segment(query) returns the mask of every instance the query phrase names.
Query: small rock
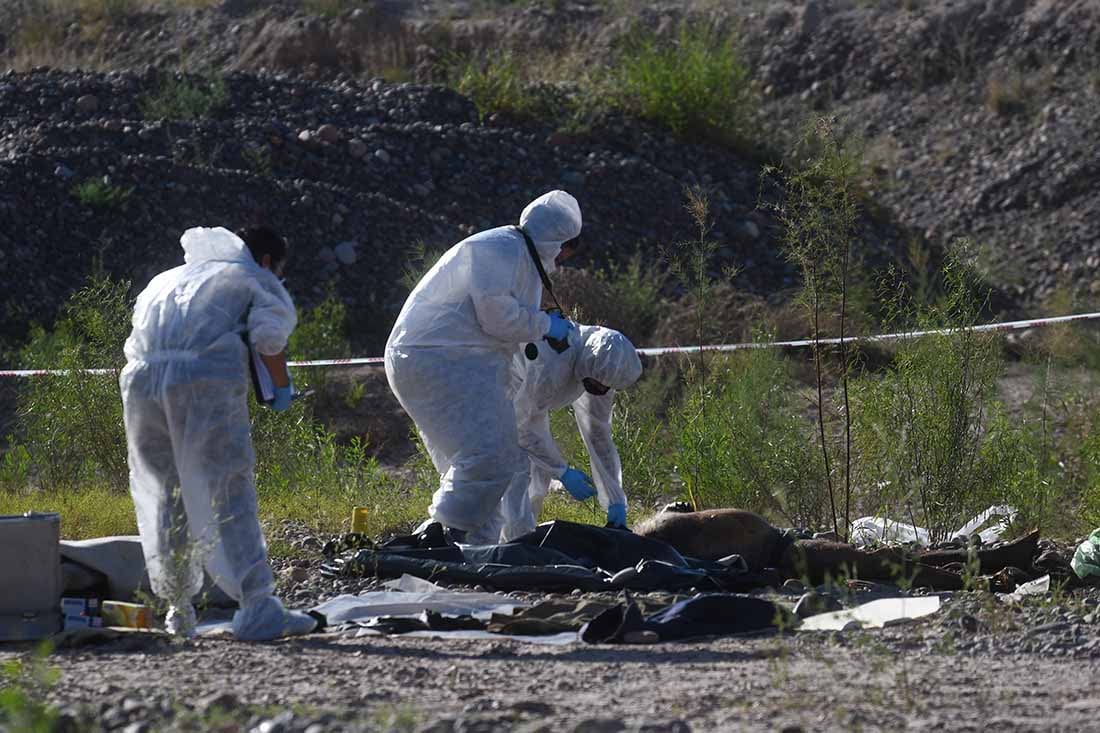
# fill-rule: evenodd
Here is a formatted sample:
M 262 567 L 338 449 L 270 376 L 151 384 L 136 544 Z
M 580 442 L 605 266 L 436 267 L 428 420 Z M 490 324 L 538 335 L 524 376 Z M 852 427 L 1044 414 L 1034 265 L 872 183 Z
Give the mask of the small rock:
M 638 733 L 691 733 L 692 729 L 688 723 L 681 719 L 675 719 L 665 722 L 645 723 L 638 727 Z
M 979 625 L 977 619 L 973 616 L 969 614 L 966 614 L 959 619 L 959 624 L 962 629 L 970 633 L 973 633 L 977 631 Z
M 150 727 L 148 723 L 142 721 L 138 721 L 128 725 L 124 728 L 123 733 L 149 733 Z
M 76 105 L 77 111 L 83 114 L 92 114 L 99 110 L 99 99 L 94 95 L 88 94 L 80 97 L 76 100 Z
M 455 720 L 448 718 L 443 718 L 426 724 L 417 729 L 417 733 L 453 733 L 456 729 Z
M 383 164 L 387 164 L 391 162 L 391 157 L 389 153 L 384 149 L 379 149 L 374 152 L 374 158 Z
M 295 584 L 304 582 L 309 579 L 310 575 L 309 571 L 305 568 L 297 567 L 290 567 L 285 569 L 281 574 L 285 581 Z
M 339 142 L 341 135 L 340 129 L 331 124 L 324 124 L 319 127 L 316 132 L 317 137 L 321 139 L 324 143 L 333 144 Z
M 357 260 L 357 243 L 352 241 L 347 241 L 339 244 L 333 249 L 335 258 L 342 264 L 348 266 L 353 265 Z
M 305 143 L 309 143 L 313 141 L 314 135 L 313 131 L 306 129 L 308 130 L 303 130 L 298 133 L 297 137 L 299 141 Z
M 54 174 L 59 177 L 63 179 L 67 180 L 71 178 L 75 175 L 75 172 L 66 166 L 64 165 L 58 165 L 55 169 Z
M 577 171 L 566 171 L 561 178 L 563 183 L 568 186 L 583 186 L 586 181 L 586 175 Z
M 738 231 L 744 237 L 750 240 L 757 240 L 760 236 L 760 231 L 759 227 L 754 221 L 746 219 L 738 224 Z M 831 539 L 836 541 L 836 533 L 832 531 L 818 534 L 823 535 L 833 535 L 830 537 L 822 537 L 825 539 Z M 819 537 L 815 534 L 815 539 Z
M 362 140 L 356 139 L 351 139 L 348 144 L 348 152 L 351 157 L 357 159 L 362 158 L 367 152 L 367 146 Z
M 621 720 L 614 718 L 590 718 L 579 721 L 572 729 L 573 733 L 618 733 L 626 728 L 625 724 Z
M 223 691 L 207 697 L 199 701 L 198 708 L 204 715 L 216 710 L 230 711 L 237 709 L 240 705 L 238 698 L 232 693 L 228 691 Z

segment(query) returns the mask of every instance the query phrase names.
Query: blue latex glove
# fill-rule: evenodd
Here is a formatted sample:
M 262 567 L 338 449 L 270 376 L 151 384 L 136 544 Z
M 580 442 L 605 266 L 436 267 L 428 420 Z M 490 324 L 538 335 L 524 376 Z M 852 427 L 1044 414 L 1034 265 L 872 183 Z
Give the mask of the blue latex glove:
M 270 405 L 272 409 L 278 412 L 285 411 L 290 407 L 294 393 L 293 384 L 289 384 L 285 387 L 275 387 L 275 395 Z
M 621 503 L 613 503 L 608 506 L 607 513 L 607 521 L 608 525 L 620 527 L 625 527 L 627 519 L 627 508 L 625 504 Z
M 551 322 L 550 327 L 546 334 L 547 337 L 554 340 L 563 340 L 567 338 L 569 330 L 573 328 L 573 324 L 569 320 L 564 318 L 559 314 L 555 312 L 549 312 Z
M 583 472 L 573 468 L 568 468 L 559 479 L 573 498 L 579 501 L 583 501 L 596 495 L 597 491 L 593 485 L 591 479 Z

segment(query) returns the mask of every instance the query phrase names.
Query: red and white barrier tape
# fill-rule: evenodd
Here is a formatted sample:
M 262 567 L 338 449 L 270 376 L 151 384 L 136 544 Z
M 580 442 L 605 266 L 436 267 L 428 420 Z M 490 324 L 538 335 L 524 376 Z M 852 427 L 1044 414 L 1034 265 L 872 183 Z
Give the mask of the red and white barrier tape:
M 970 328 L 952 328 L 912 331 L 841 338 L 824 338 L 817 341 L 817 345 L 838 345 L 844 343 L 869 343 L 903 340 L 935 335 L 946 335 L 967 331 L 979 332 L 1024 330 L 1049 325 L 1100 319 L 1100 312 L 1078 314 L 980 325 Z M 698 346 L 654 347 L 637 349 L 639 354 L 649 356 L 658 356 L 670 354 L 696 354 L 700 352 L 729 352 L 749 349 L 772 348 L 801 348 L 815 346 L 813 338 L 788 341 L 756 342 Z M 289 361 L 288 366 L 300 368 L 346 366 L 378 366 L 384 363 L 384 357 L 356 357 L 352 358 Z M 0 370 L 0 377 L 29 377 L 67 374 L 69 370 Z M 83 369 L 80 373 L 93 374 L 115 374 L 117 369 Z

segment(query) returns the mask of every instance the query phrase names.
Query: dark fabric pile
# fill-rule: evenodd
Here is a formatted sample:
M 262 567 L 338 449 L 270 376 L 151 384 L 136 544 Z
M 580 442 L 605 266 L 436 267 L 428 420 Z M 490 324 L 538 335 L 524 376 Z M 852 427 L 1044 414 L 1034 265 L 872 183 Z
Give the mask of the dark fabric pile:
M 403 573 L 445 584 L 476 585 L 504 591 L 558 591 L 579 589 L 588 593 L 624 589 L 643 591 L 677 591 L 689 589 L 724 591 L 740 591 L 780 582 L 774 573 L 751 573 L 737 558 L 723 563 L 686 558 L 668 544 L 621 530 L 556 520 L 539 526 L 532 532 L 504 545 L 460 546 L 449 541 L 437 523 L 417 535 L 401 536 L 376 545 L 363 538 L 349 537 L 325 546 L 329 560 L 321 568 L 325 576 L 349 576 L 400 577 Z
M 623 591 L 622 599 L 551 598 L 510 616 L 496 615 L 486 623 L 470 617 L 450 617 L 427 610 L 417 618 L 379 617 L 365 623 L 364 627 L 386 634 L 477 629 L 508 635 L 546 635 L 580 630 L 582 639 L 591 643 L 645 643 L 782 628 L 789 613 L 775 603 L 735 592 L 780 582 L 777 574 L 754 573 L 736 556 L 722 563 L 686 558 L 668 544 L 618 529 L 556 521 L 540 525 L 535 531 L 507 544 L 480 546 L 457 545 L 450 541 L 439 524 L 433 524 L 418 535 L 400 536 L 378 544 L 363 536 L 348 535 L 327 544 L 324 551 L 329 560 L 321 568 L 326 576 L 398 577 L 407 574 L 444 584 L 473 585 L 504 591 Z M 646 598 L 633 598 L 627 590 L 651 593 Z M 689 589 L 697 595 L 686 597 L 671 594 Z

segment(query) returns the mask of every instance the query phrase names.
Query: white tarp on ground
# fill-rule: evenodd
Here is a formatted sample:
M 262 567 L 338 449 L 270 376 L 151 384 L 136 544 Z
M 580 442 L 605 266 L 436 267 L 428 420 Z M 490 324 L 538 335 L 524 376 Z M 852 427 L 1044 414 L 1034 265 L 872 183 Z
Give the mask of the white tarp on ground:
M 933 614 L 939 610 L 941 603 L 939 596 L 920 596 L 914 597 L 880 599 L 866 603 L 854 608 L 841 611 L 819 614 L 805 619 L 799 627 L 800 631 L 842 630 L 851 625 L 858 623 L 860 628 L 880 628 Z
M 324 602 L 312 609 L 325 616 L 329 627 L 365 622 L 378 617 L 417 617 L 427 610 L 451 616 L 469 615 L 486 621 L 494 614 L 511 615 L 514 610 L 527 604 L 500 594 L 449 590 L 425 580 L 407 575 L 384 584 L 389 590 L 367 592 L 357 595 L 344 594 Z M 229 624 L 222 619 L 211 618 L 199 624 L 199 635 L 221 635 L 228 630 Z M 483 638 L 463 636 L 472 632 L 449 631 L 445 632 L 411 632 L 401 635 L 443 635 L 453 638 Z M 488 635 L 497 638 L 504 638 L 499 635 Z
M 495 613 L 509 616 L 517 607 L 524 607 L 528 604 L 501 594 L 465 591 L 452 591 L 423 579 L 406 574 L 400 578 L 382 584 L 389 590 L 368 592 L 357 595 L 342 595 L 321 604 L 312 609 L 324 615 L 330 626 L 348 622 L 364 621 L 381 616 L 416 617 L 425 611 L 433 611 L 451 616 L 466 615 L 485 620 Z

